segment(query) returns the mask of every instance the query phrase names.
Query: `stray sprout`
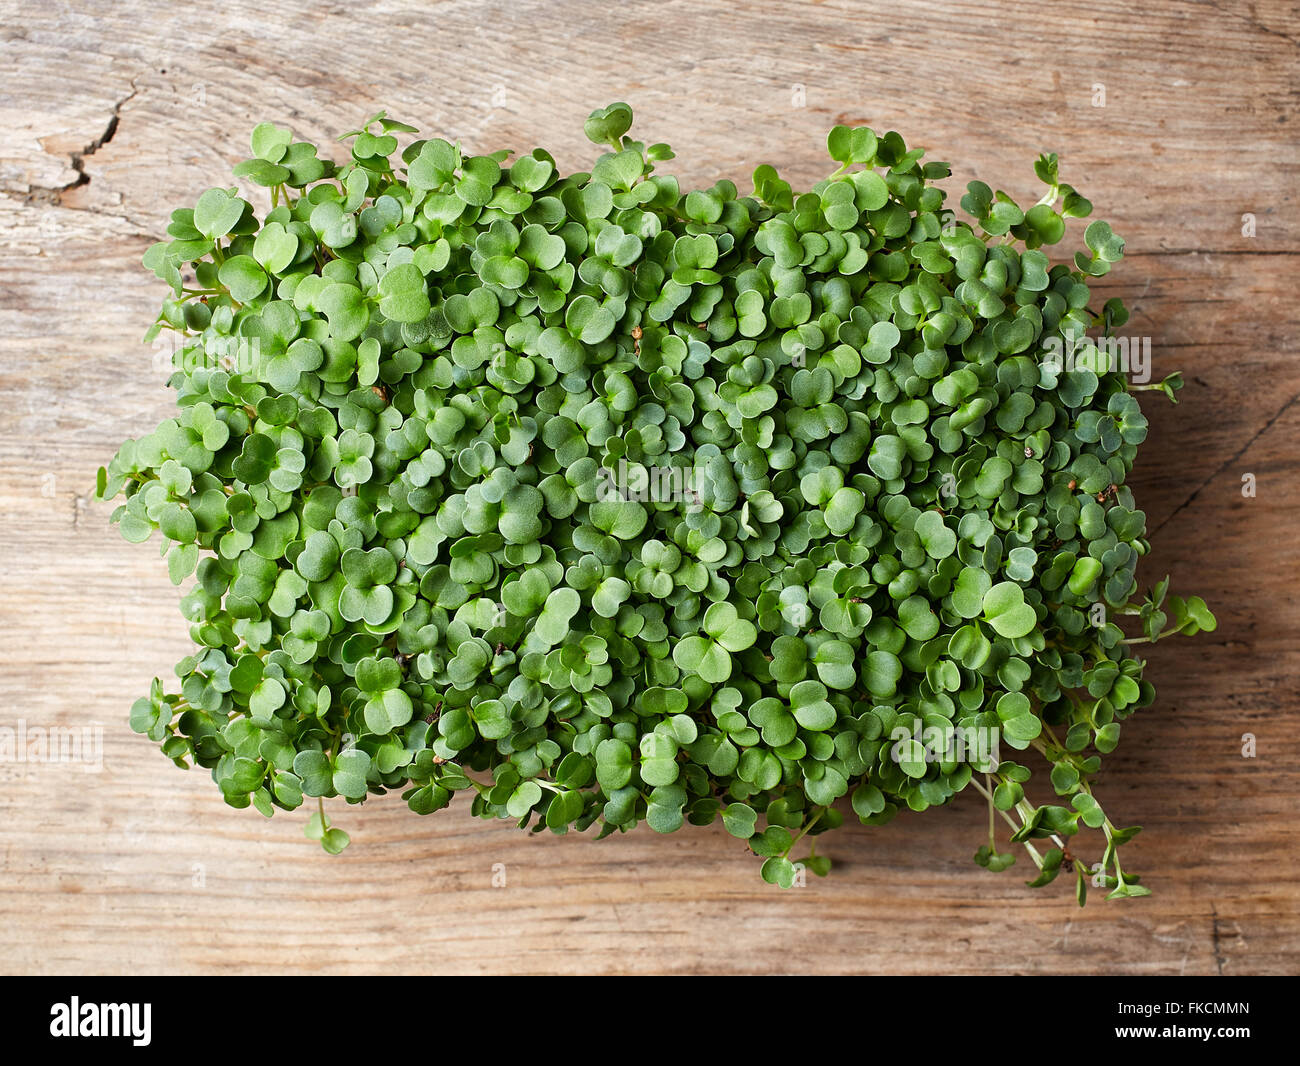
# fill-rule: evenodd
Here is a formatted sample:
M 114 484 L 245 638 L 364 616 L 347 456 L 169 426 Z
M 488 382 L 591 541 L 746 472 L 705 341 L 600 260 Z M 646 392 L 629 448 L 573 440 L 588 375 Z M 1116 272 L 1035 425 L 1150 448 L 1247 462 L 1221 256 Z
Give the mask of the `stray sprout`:
M 557 833 L 721 823 L 763 860 L 762 877 L 783 887 L 831 865 L 816 843 L 851 810 L 867 825 L 946 803 L 969 786 L 989 802 L 989 833 L 974 859 L 994 871 L 1016 861 L 998 842 L 1003 822 L 1046 884 L 1064 870 L 1124 897 L 1147 894 L 1116 853 L 1138 830 L 1114 826 L 1091 785 L 1128 716 L 1155 698 L 1134 646 L 1216 625 L 1203 601 L 1167 595 L 1167 580 L 1135 599 L 1146 528 L 1125 481 L 1148 427 L 1132 388 L 1097 345 L 1128 317 L 1118 300 L 1094 312 L 1087 279 L 1107 274 L 1124 245 L 1104 222 L 1091 222 L 1073 259 L 1053 264 L 1044 250 L 1092 206 L 1059 178 L 1054 154 L 1036 163 L 1047 193 L 1030 208 L 972 181 L 958 222 L 934 183 L 950 172 L 890 134 L 836 126 L 827 138 L 836 173 L 799 195 L 767 165 L 743 198 L 729 180 L 685 193 L 655 167 L 673 152 L 628 138 L 633 112 L 620 102 L 590 115 L 585 132 L 607 150 L 588 173 L 561 176 L 549 153 L 469 155 L 443 139 L 398 141 L 415 130 L 378 114 L 350 134 L 351 160 L 339 167 L 278 126 L 259 125 L 236 176 L 270 191 L 264 218 L 232 188 L 209 188 L 144 259 L 172 291 L 149 335 L 174 334 L 178 414 L 122 448 L 98 478 L 99 498 L 126 497 L 112 516 L 130 542 L 161 531 L 171 581 L 198 580 L 182 601 L 196 650 L 177 665 L 178 693 L 156 681 L 130 717 L 176 764 L 208 767 L 228 804 L 269 814 L 317 800 L 305 833 L 333 853 L 349 844 L 323 802 L 397 791 L 422 815 L 468 793 L 474 813 Z M 999 757 L 1001 746 L 1042 756 L 1057 804 L 1029 799 L 1030 767 Z M 1071 366 L 1048 357 L 1069 342 Z M 1173 398 L 1177 374 L 1156 386 Z

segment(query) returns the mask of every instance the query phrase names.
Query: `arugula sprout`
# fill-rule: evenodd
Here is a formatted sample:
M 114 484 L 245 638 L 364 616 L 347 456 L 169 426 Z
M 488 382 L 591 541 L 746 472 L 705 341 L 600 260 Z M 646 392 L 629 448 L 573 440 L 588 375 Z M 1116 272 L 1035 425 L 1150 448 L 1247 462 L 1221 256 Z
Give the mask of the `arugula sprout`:
M 1045 253 L 1091 205 L 1061 179 L 1055 154 L 1035 164 L 1048 192 L 1029 209 L 978 181 L 960 201 L 972 224 L 944 209 L 947 168 L 890 133 L 836 126 L 827 139 L 837 171 L 802 194 L 761 165 L 746 197 L 729 180 L 688 192 L 656 168 L 672 150 L 631 140 L 632 108 L 618 102 L 591 114 L 585 132 L 606 150 L 588 172 L 562 176 L 549 153 L 471 155 L 444 139 L 403 139 L 416 131 L 379 113 L 350 134 L 351 158 L 338 166 L 279 126 L 260 124 L 235 176 L 270 190 L 264 217 L 233 188 L 211 188 L 173 220 L 144 262 L 171 290 L 149 335 L 174 334 L 177 413 L 99 470 L 98 497 L 125 499 L 112 516 L 131 542 L 160 530 L 172 582 L 196 581 L 181 603 L 196 649 L 177 665 L 178 693 L 156 681 L 129 718 L 177 764 L 209 768 L 227 803 L 270 813 L 318 800 L 305 832 L 335 853 L 349 840 L 325 815 L 325 798 L 355 803 L 396 789 L 422 815 L 469 793 L 474 813 L 540 831 L 671 831 L 718 820 L 762 859 L 762 878 L 781 886 L 830 867 L 815 843 L 850 810 L 866 825 L 945 804 L 969 786 L 988 799 L 991 831 L 974 860 L 995 871 L 1015 861 L 997 842 L 998 816 L 1035 862 L 1035 886 L 1073 872 L 1081 903 L 1091 881 L 1122 897 L 1147 894 L 1116 853 L 1138 830 L 1114 826 L 1091 788 L 1126 719 L 1155 698 L 1134 645 L 1216 626 L 1203 600 L 1169 596 L 1167 580 L 1139 599 L 1134 569 L 1147 550 L 1145 519 L 1125 482 L 1148 427 L 1132 391 L 1159 388 L 1172 398 L 1180 380 L 1132 386 L 1101 350 L 1128 315 L 1116 299 L 1094 312 L 1088 284 L 1122 258 L 1124 242 L 1102 221 L 1088 223 L 1075 256 L 1054 264 Z M 1043 757 L 1057 804 L 1029 800 L 1030 769 L 998 757 L 997 744 Z M 1069 841 L 1083 829 L 1101 831 L 1099 866 Z M 993 736 L 995 749 L 953 750 L 954 737 Z

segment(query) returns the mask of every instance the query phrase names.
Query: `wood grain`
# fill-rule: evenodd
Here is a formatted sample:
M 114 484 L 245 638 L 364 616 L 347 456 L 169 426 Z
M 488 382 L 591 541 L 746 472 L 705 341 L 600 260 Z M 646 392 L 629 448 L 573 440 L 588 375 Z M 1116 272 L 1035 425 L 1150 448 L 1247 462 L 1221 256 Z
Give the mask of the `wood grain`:
M 98 723 L 102 731 L 102 773 L 64 764 L 0 763 L 0 970 L 21 973 L 432 972 L 1295 973 L 1300 959 L 1300 900 L 1295 844 L 1300 617 L 1296 607 L 1300 237 L 1296 116 L 1300 8 L 1294 3 L 1078 3 L 628 2 L 594 5 L 584 0 L 174 3 L 169 0 L 29 4 L 0 0 L 0 726 Z M 1145 401 L 1153 427 L 1132 484 L 1153 532 L 1154 557 L 1143 573 L 1205 595 L 1220 616 L 1218 633 L 1154 649 L 1150 669 L 1160 700 L 1132 723 L 1098 786 L 1119 819 L 1147 826 L 1130 851 L 1156 896 L 1077 909 L 1065 892 L 1030 893 L 1015 874 L 989 875 L 969 863 L 985 817 L 976 796 L 883 829 L 846 828 L 826 841 L 838 865 L 830 878 L 784 894 L 758 881 L 754 861 L 720 829 L 593 841 L 529 836 L 452 811 L 419 820 L 394 797 L 349 814 L 354 847 L 332 860 L 302 838 L 299 818 L 228 810 L 203 772 L 179 773 L 125 726 L 128 704 L 188 649 L 175 593 L 151 549 L 122 543 L 91 495 L 93 472 L 123 437 L 147 432 L 171 406 L 149 348 L 138 343 L 162 293 L 137 261 L 174 209 L 226 178 L 256 121 L 275 120 L 326 143 L 378 108 L 479 150 L 546 144 L 568 169 L 590 164 L 582 118 L 614 98 L 634 104 L 640 136 L 672 142 L 683 182 L 738 181 L 766 160 L 803 185 L 825 173 L 824 132 L 837 121 L 893 128 L 954 166 L 953 190 L 974 177 L 1025 196 L 1039 150 L 1061 150 L 1062 172 L 1128 240 L 1130 254 L 1103 286 L 1132 304 L 1131 332 L 1152 335 L 1158 374 L 1181 368 L 1188 381 L 1180 407 Z M 1240 755 L 1245 732 L 1257 737 L 1257 758 Z M 1245 473 L 1257 478 L 1257 497 L 1241 496 Z

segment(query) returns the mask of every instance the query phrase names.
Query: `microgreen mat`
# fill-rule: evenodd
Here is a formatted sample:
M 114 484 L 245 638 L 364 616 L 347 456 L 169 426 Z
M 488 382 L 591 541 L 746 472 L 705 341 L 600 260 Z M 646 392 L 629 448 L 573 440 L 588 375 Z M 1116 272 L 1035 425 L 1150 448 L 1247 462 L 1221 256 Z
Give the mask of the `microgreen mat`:
M 730 180 L 686 192 L 659 168 L 674 153 L 630 138 L 631 108 L 615 103 L 586 120 L 588 138 L 607 149 L 586 173 L 562 175 L 546 150 L 476 156 L 378 114 L 347 136 L 351 159 L 339 166 L 276 125 L 258 125 L 236 177 L 267 190 L 265 216 L 232 188 L 212 188 L 178 212 L 144 263 L 171 288 L 149 337 L 173 337 L 177 415 L 123 447 L 99 476 L 99 498 L 126 497 L 112 517 L 130 542 L 159 531 L 172 582 L 196 581 L 181 601 L 196 650 L 131 709 L 131 722 L 177 764 L 207 767 L 228 804 L 270 814 L 312 802 L 306 833 L 334 853 L 349 842 L 332 820 L 345 805 L 396 790 L 419 815 L 459 802 L 536 832 L 674 830 L 718 821 L 762 859 L 762 877 L 784 886 L 830 867 L 818 839 L 850 814 L 872 826 L 947 803 L 967 787 L 986 796 L 991 826 L 975 862 L 999 870 L 1015 861 L 999 844 L 999 816 L 1033 861 L 1035 886 L 1072 873 L 1081 903 L 1090 883 L 1123 897 L 1147 893 L 1116 852 L 1138 830 L 1114 826 L 1094 796 L 1093 780 L 1128 717 L 1155 698 L 1133 646 L 1215 625 L 1202 600 L 1136 590 L 1135 566 L 1149 548 L 1144 517 L 1125 482 L 1148 428 L 1134 393 L 1145 387 L 1174 397 L 1180 380 L 1132 384 L 1103 344 L 1128 318 L 1118 299 L 1095 311 L 1088 284 L 1122 258 L 1123 242 L 1105 222 L 1080 223 L 1082 248 L 1055 263 L 1046 251 L 1092 210 L 1046 154 L 1033 167 L 1047 192 L 1028 210 L 977 180 L 960 202 L 969 223 L 945 207 L 946 163 L 924 161 L 897 133 L 835 127 L 827 138 L 834 174 L 800 194 L 765 164 L 744 197 Z

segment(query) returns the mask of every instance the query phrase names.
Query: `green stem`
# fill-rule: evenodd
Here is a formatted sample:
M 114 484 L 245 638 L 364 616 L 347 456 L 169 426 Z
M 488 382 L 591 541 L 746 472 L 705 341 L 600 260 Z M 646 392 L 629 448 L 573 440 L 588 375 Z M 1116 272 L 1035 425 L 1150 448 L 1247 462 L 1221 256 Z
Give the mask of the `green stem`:
M 822 806 L 814 817 L 803 826 L 799 833 L 793 838 L 789 849 L 787 849 L 786 856 L 791 852 L 798 843 L 817 823 L 825 812 L 826 808 Z
M 1040 871 L 1043 867 L 1043 860 L 1037 850 L 1027 841 L 1021 841 L 1022 844 Z M 993 797 L 991 792 L 987 790 L 972 776 L 970 783 L 987 798 L 991 807 L 993 804 Z M 1006 811 L 997 811 L 1013 831 L 1017 831 L 1023 826 L 1016 823 Z

